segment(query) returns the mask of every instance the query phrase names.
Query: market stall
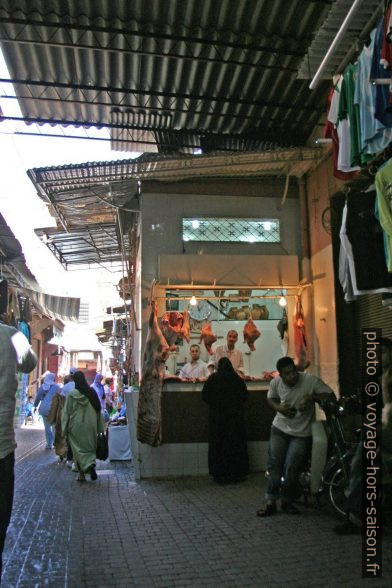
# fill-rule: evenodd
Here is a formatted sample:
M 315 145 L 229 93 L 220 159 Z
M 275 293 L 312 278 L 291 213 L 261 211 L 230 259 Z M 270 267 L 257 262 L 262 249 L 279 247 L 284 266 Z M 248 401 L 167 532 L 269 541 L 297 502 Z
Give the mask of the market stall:
M 268 382 L 273 376 L 277 359 L 288 352 L 289 332 L 293 332 L 293 326 L 288 319 L 288 313 L 295 311 L 302 286 L 251 288 L 183 285 L 174 287 L 157 285 L 152 291 L 153 300 L 149 334 L 147 338 L 137 426 L 138 430 L 140 475 L 144 477 L 173 475 L 175 476 L 208 474 L 208 409 L 202 398 L 203 378 L 187 380 L 181 377 L 182 368 L 191 359 L 190 348 L 196 344 L 200 346 L 200 358 L 206 364 L 212 356 L 215 348 L 225 342 L 227 333 L 235 329 L 239 336 L 236 347 L 243 355 L 244 370 L 243 374 L 249 393 L 249 398 L 246 404 L 245 417 L 251 471 L 265 470 L 267 463 L 267 444 L 274 413 L 267 401 Z M 250 322 L 256 329 L 257 335 L 251 340 L 247 339 L 246 332 Z M 208 339 L 203 335 L 207 327 L 213 338 Z

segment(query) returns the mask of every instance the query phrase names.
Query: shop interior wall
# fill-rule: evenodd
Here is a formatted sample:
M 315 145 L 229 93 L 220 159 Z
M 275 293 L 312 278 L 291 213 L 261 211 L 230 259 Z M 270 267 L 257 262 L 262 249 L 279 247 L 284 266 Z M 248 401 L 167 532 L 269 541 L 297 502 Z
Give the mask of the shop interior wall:
M 307 218 L 309 227 L 310 260 L 307 279 L 314 285 L 304 292 L 304 306 L 310 351 L 311 366 L 309 370 L 318 375 L 336 391 L 340 390 L 338 351 L 338 340 L 336 316 L 335 283 L 334 263 L 331 230 L 329 225 L 330 213 L 330 199 L 332 195 L 341 189 L 342 183 L 333 176 L 333 169 L 332 158 L 328 157 L 307 177 L 306 186 Z
M 301 256 L 301 240 L 300 227 L 298 222 L 299 214 L 298 186 L 294 182 L 290 187 L 287 200 L 280 211 L 279 206 L 284 190 L 284 180 L 272 180 L 267 178 L 254 181 L 197 182 L 173 184 L 168 185 L 155 183 L 142 184 L 142 206 L 141 257 L 142 278 L 141 301 L 143 346 L 147 330 L 147 324 L 149 313 L 148 301 L 151 283 L 159 274 L 159 256 L 164 254 L 173 255 L 199 255 L 201 265 L 204 256 L 213 255 L 223 256 L 226 260 L 232 256 L 256 256 L 264 255 L 280 257 L 285 256 Z M 278 218 L 280 221 L 281 243 L 205 243 L 187 242 L 185 248 L 182 239 L 182 217 L 209 216 L 234 217 L 238 218 L 249 217 Z

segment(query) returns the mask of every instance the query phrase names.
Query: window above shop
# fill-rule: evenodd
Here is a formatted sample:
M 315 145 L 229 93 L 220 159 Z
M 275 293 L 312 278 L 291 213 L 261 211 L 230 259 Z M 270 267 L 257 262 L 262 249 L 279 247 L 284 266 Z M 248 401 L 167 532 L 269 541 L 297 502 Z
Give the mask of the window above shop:
M 256 218 L 227 218 L 203 217 L 201 218 L 182 218 L 182 231 L 183 241 L 222 242 L 266 243 L 280 243 L 280 225 L 278 219 Z

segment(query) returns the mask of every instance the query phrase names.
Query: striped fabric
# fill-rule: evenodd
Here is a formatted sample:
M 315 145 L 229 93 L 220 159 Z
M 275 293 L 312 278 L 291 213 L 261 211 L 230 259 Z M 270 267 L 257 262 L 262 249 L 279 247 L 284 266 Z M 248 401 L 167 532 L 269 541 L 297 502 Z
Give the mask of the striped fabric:
M 44 293 L 29 289 L 24 288 L 23 291 L 30 298 L 33 305 L 40 311 L 54 319 L 78 321 L 79 317 L 80 302 L 80 298 L 76 298 L 57 296 Z

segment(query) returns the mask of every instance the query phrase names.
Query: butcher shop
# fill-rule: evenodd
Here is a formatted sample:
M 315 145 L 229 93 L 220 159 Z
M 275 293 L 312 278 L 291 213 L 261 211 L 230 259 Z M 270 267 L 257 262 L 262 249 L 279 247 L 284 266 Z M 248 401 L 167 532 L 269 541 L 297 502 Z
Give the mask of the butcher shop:
M 208 409 L 202 398 L 203 381 L 209 372 L 217 349 L 227 344 L 230 332 L 235 331 L 235 353 L 240 364 L 238 368 L 250 394 L 244 414 L 251 472 L 265 469 L 272 411 L 266 400 L 267 389 L 280 357 L 289 353 L 299 366 L 317 374 L 335 390 L 339 389 L 334 276 L 331 236 L 320 220 L 329 202 L 330 185 L 322 179 L 329 177 L 329 152 L 322 147 L 251 153 L 207 154 L 200 156 L 148 154 L 129 160 L 30 170 L 29 174 L 42 198 L 53 202 L 60 215 L 65 214 L 67 227 L 36 229 L 38 233 L 67 269 L 77 263 L 120 264 L 127 270 L 117 287 L 128 313 L 129 331 L 124 339 L 116 329 L 117 360 L 129 375 L 132 393 L 127 400 L 136 475 L 141 477 L 199 475 L 208 474 Z M 194 352 L 208 371 L 194 375 L 188 371 Z M 114 221 L 112 199 L 118 208 Z
M 203 382 L 209 374 L 200 372 L 194 377 L 186 371 L 196 345 L 202 365 L 210 366 L 217 348 L 226 345 L 228 332 L 236 331 L 238 337 L 235 346 L 241 357 L 241 374 L 247 385 L 249 396 L 245 411 L 249 458 L 252 472 L 265 469 L 269 434 L 273 413 L 266 400 L 269 380 L 275 375 L 276 360 L 289 353 L 301 368 L 308 366 L 304 310 L 312 300 L 312 285 L 306 277 L 301 264 L 302 236 L 297 220 L 301 213 L 298 182 L 267 178 L 263 182 L 239 178 L 234 182 L 230 179 L 162 184 L 146 181 L 142 185 L 140 234 L 141 238 L 140 256 L 141 292 L 140 389 L 137 411 L 137 428 L 140 477 L 208 474 L 208 411 L 202 397 Z

